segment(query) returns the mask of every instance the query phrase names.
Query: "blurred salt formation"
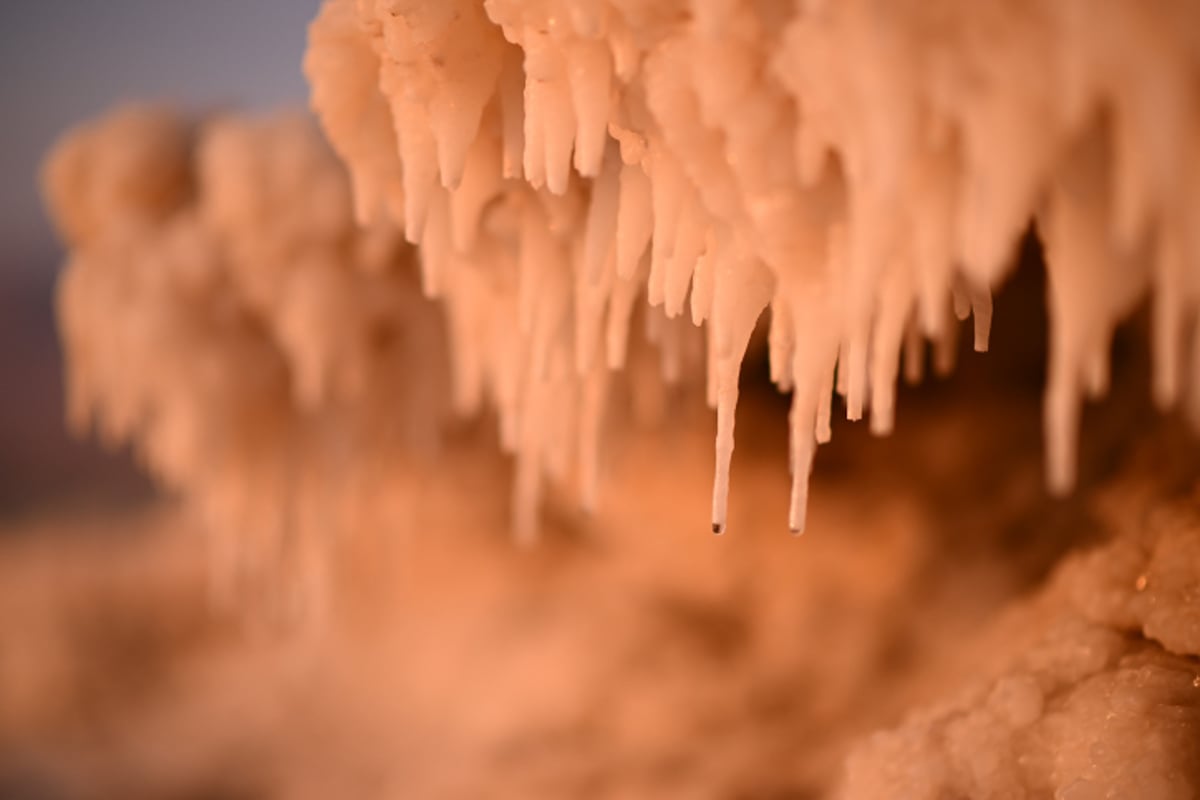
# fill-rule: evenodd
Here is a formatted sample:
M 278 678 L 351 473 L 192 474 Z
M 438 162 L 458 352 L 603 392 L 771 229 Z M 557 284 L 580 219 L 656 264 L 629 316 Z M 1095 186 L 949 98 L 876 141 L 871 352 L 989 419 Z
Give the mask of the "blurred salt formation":
M 110 443 L 127 443 L 163 483 L 194 500 L 216 538 L 215 566 L 223 576 L 293 558 L 320 561 L 310 548 L 358 506 L 353 498 L 402 444 L 433 441 L 445 412 L 441 316 L 421 298 L 408 248 L 386 224 L 360 229 L 352 224 L 346 177 L 309 119 L 298 115 L 255 120 L 216 119 L 192 125 L 166 112 L 131 107 L 70 133 L 58 144 L 44 171 L 47 199 L 72 252 L 59 287 L 59 315 L 66 348 L 70 422 L 80 430 L 94 425 Z
M 604 380 L 601 365 L 621 366 L 630 304 L 643 295 L 673 320 L 687 307 L 694 322 L 707 321 L 709 401 L 718 411 L 713 527 L 724 527 L 739 366 L 756 319 L 770 307 L 772 373 L 780 388 L 792 390 L 790 526 L 802 530 L 814 447 L 829 438 L 830 399 L 835 387 L 853 420 L 869 408 L 874 432 L 890 432 L 901 350 L 909 377 L 921 375 L 926 338 L 950 354 L 954 318 L 975 314 L 975 349 L 987 349 L 992 290 L 1010 271 L 1014 246 L 1034 219 L 1048 249 L 1052 326 L 1045 410 L 1048 483 L 1059 493 L 1072 487 L 1080 398 L 1105 392 L 1113 327 L 1150 293 L 1154 306 L 1155 395 L 1164 409 L 1191 390 L 1193 413 L 1199 408 L 1194 317 L 1200 297 L 1200 6 L 1190 2 L 1039 3 L 846 0 L 789 3 L 730 0 L 328 0 L 312 26 L 305 65 L 315 106 L 335 148 L 352 170 L 358 219 L 393 218 L 420 247 L 425 292 L 444 298 L 454 325 L 452 349 L 459 408 L 474 409 L 485 394 L 500 413 L 506 444 L 520 453 L 519 525 L 532 525 L 538 473 L 555 458 L 550 440 L 595 426 L 584 399 Z M 551 394 L 528 376 L 548 372 L 564 379 Z M 561 430 L 557 409 L 578 403 L 586 409 Z

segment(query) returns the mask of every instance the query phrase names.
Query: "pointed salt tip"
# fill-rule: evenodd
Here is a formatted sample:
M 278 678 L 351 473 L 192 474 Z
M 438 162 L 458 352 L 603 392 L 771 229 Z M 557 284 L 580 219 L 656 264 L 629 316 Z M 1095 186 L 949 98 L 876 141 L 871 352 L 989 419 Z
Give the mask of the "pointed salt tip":
M 421 242 L 421 238 L 420 233 L 407 226 L 405 227 L 404 238 L 407 243 L 415 247 L 419 246 Z
M 1064 463 L 1061 458 L 1054 458 L 1053 462 L 1049 464 L 1046 482 L 1049 494 L 1056 499 L 1061 499 L 1070 495 L 1075 485 L 1074 465 L 1070 463 Z
M 960 292 L 955 291 L 953 297 L 953 312 L 956 318 L 960 321 L 964 321 L 970 316 L 971 310 L 971 306 L 967 297 Z
M 894 424 L 891 415 L 886 415 L 877 411 L 870 417 L 870 432 L 873 436 L 882 438 L 890 436 L 893 432 Z
M 1053 480 L 1048 483 L 1048 493 L 1055 499 L 1064 499 L 1070 496 L 1073 488 L 1073 483 L 1063 480 Z
M 1075 478 L 1072 468 L 1057 464 L 1058 469 L 1051 469 L 1049 479 L 1046 479 L 1046 489 L 1052 498 L 1060 499 L 1068 497 L 1075 487 Z
M 720 535 L 724 533 L 724 526 L 722 523 L 714 522 L 712 524 L 712 532 L 716 535 Z

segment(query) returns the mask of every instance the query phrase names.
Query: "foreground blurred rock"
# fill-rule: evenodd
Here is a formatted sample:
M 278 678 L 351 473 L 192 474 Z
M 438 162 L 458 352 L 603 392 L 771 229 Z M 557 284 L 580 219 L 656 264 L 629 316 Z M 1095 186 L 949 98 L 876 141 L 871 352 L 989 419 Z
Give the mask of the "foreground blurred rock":
M 1035 452 L 1013 446 L 1037 430 L 1037 398 L 1013 391 L 966 405 L 956 390 L 911 402 L 909 433 L 879 441 L 842 430 L 830 447 L 812 534 L 793 540 L 773 525 L 788 496 L 771 427 L 781 408 L 751 392 L 736 537 L 703 535 L 705 474 L 712 453 L 696 400 L 674 399 L 675 421 L 650 436 L 618 437 L 612 445 L 603 511 L 588 520 L 563 507 L 552 515 L 548 542 L 531 552 L 514 549 L 504 534 L 505 464 L 474 436 L 453 438 L 432 469 L 416 469 L 394 489 L 407 524 L 397 530 L 360 530 L 334 547 L 328 607 L 316 619 L 287 601 L 287 580 L 222 607 L 210 604 L 200 538 L 170 509 L 135 515 L 27 523 L 0 556 L 0 785 L 36 786 L 50 798 L 605 797 L 1195 797 L 1200 696 L 1196 616 L 1200 569 L 1194 449 L 1167 423 L 1134 445 L 1093 445 L 1088 464 L 1112 464 L 1072 502 L 1051 502 L 1041 493 Z M 1129 420 L 1098 418 L 1092 428 L 1123 429 Z

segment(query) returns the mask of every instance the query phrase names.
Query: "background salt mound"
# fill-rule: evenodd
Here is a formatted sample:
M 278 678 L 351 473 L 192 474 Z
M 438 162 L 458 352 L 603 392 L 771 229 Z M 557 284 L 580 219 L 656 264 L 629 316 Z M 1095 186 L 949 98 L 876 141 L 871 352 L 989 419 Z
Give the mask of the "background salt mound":
M 1034 218 L 1047 247 L 1053 329 L 1045 414 L 1048 483 L 1058 493 L 1073 486 L 1080 397 L 1105 393 L 1113 328 L 1152 290 L 1154 301 L 1155 394 L 1161 406 L 1172 406 L 1200 372 L 1184 365 L 1200 288 L 1200 41 L 1200 10 L 1189 2 L 1040 3 L 845 0 L 823 4 L 732 0 L 456 0 L 420 2 L 328 0 L 311 28 L 306 64 L 315 110 L 352 174 L 358 219 L 390 216 L 420 248 L 425 291 L 445 298 L 457 324 L 451 347 L 464 407 L 474 408 L 483 387 L 526 473 L 538 474 L 549 457 L 537 375 L 557 352 L 588 382 L 602 359 L 620 365 L 631 297 L 642 294 L 668 316 L 707 320 L 709 401 L 718 411 L 712 527 L 725 527 L 738 369 L 755 321 L 770 307 L 772 377 L 792 395 L 790 528 L 803 529 L 814 446 L 828 439 L 831 394 L 843 394 L 850 420 L 870 409 L 874 432 L 891 431 L 901 348 L 917 374 L 924 357 L 922 340 L 953 337 L 950 313 L 974 314 L 976 348 L 987 349 L 993 291 L 1009 270 L 1014 246 Z M 527 533 L 537 495 L 518 490 L 518 527 Z M 479 303 L 479 274 L 506 275 L 496 297 Z
M 442 325 L 438 311 L 420 297 L 409 250 L 386 225 L 361 230 L 352 224 L 346 178 L 308 117 L 300 115 L 254 120 L 218 118 L 194 125 L 164 111 L 134 108 L 117 112 L 65 136 L 46 163 L 45 184 L 49 205 L 71 251 L 59 288 L 59 315 L 66 352 L 70 419 L 77 430 L 94 426 L 108 443 L 130 443 L 151 472 L 192 501 L 215 540 L 214 566 L 219 574 L 289 558 L 284 541 L 317 544 L 344 525 L 401 450 L 433 445 L 447 406 Z

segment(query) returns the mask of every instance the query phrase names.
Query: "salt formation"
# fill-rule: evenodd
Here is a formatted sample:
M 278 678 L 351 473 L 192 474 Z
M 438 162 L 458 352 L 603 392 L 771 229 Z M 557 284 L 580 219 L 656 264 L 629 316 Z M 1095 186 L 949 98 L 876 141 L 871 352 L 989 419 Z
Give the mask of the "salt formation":
M 318 544 L 345 514 L 355 513 L 354 493 L 402 446 L 428 440 L 444 415 L 442 327 L 438 313 L 421 298 L 409 250 L 387 225 L 358 229 L 352 224 L 346 178 L 309 119 L 302 116 L 255 120 L 216 119 L 194 126 L 164 111 L 125 109 L 68 135 L 55 149 L 44 176 L 49 205 L 72 251 L 57 297 L 69 370 L 69 415 L 75 428 L 96 427 L 108 442 L 132 442 L 144 463 L 168 486 L 194 498 L 220 548 L 213 562 L 219 573 L 303 557 L 318 562 Z
M 831 394 L 841 394 L 850 420 L 870 412 L 872 431 L 891 431 L 901 351 L 910 377 L 920 376 L 927 338 L 952 354 L 953 316 L 975 315 L 975 349 L 987 349 L 992 290 L 1006 277 L 1015 244 L 1033 219 L 1047 247 L 1052 326 L 1045 417 L 1048 483 L 1056 493 L 1071 489 L 1081 397 L 1106 390 L 1108 350 L 1115 325 L 1150 293 L 1154 314 L 1155 396 L 1166 409 L 1197 384 L 1194 314 L 1200 298 L 1200 39 L 1200 8 L 1189 2 L 934 3 L 919 1 L 762 2 L 662 0 L 328 0 L 311 28 L 305 67 L 325 130 L 352 173 L 355 214 L 362 225 L 390 217 L 420 249 L 423 289 L 447 303 L 458 409 L 472 412 L 485 399 L 500 412 L 503 443 L 518 454 L 518 527 L 529 531 L 542 471 L 555 462 L 555 441 L 595 435 L 606 367 L 622 365 L 631 305 L 642 296 L 669 318 L 706 322 L 709 401 L 718 410 L 712 528 L 724 528 L 740 363 L 759 315 L 769 308 L 772 379 L 791 394 L 791 529 L 802 530 L 815 445 L 830 438 Z

